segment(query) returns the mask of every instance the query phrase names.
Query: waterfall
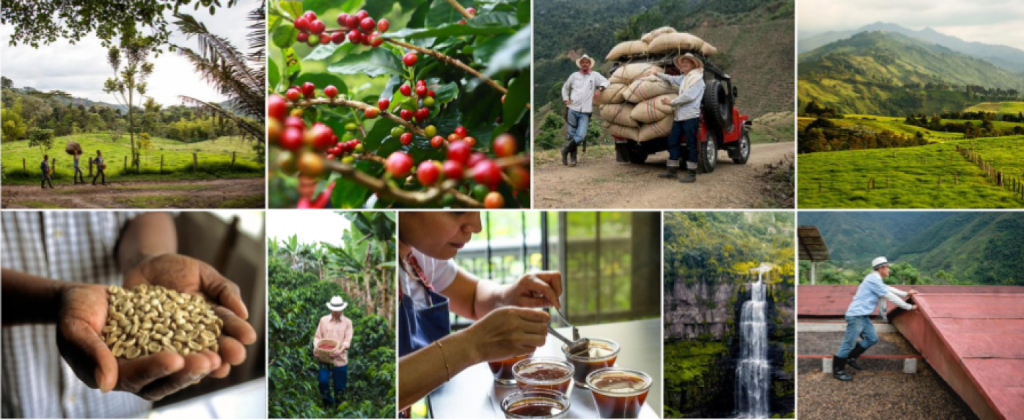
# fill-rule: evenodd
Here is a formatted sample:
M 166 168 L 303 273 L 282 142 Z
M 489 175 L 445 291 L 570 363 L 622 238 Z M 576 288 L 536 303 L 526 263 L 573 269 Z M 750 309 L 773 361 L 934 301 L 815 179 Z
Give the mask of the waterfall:
M 767 356 L 767 329 L 765 311 L 765 288 L 761 277 L 764 270 L 759 270 L 757 282 L 750 285 L 751 299 L 742 305 L 740 328 L 740 358 L 736 369 L 735 396 L 738 418 L 766 418 L 770 416 L 769 405 L 770 365 Z

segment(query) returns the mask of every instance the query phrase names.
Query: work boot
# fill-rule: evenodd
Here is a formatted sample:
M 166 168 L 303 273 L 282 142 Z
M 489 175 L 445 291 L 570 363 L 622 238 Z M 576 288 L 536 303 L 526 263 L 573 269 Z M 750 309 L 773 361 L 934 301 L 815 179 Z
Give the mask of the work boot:
M 675 166 L 667 166 L 666 168 L 666 172 L 656 175 L 660 178 L 669 178 L 669 179 L 677 177 L 679 170 L 679 168 Z
M 573 141 L 570 147 L 570 162 L 569 166 L 574 168 L 577 164 L 577 155 L 579 144 Z
M 857 370 L 862 370 L 862 368 L 856 363 L 856 359 L 868 349 L 862 347 L 860 343 L 858 343 L 855 348 L 851 351 L 846 359 L 846 364 L 850 366 Z
M 568 158 L 570 151 L 575 143 L 574 140 L 570 139 L 565 144 L 560 150 L 563 164 L 563 166 L 568 166 Z
M 833 376 L 837 379 L 843 381 L 850 381 L 854 378 L 845 372 L 846 358 L 841 358 L 836 355 L 833 359 Z
M 682 183 L 694 183 L 696 179 L 696 170 L 688 169 L 685 173 L 679 176 L 678 181 Z

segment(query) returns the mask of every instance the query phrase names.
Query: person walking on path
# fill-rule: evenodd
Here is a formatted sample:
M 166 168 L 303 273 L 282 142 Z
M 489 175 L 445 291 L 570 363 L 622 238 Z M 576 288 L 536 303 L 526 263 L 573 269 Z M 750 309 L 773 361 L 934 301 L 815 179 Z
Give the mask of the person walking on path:
M 81 150 L 76 150 L 73 156 L 74 168 L 74 184 L 76 185 L 80 183 L 84 185 L 84 174 L 80 168 L 80 158 L 82 153 Z
M 704 95 L 705 85 L 703 78 L 703 62 L 691 53 L 687 53 L 674 59 L 674 64 L 681 74 L 676 76 L 660 73 L 656 75 L 660 78 L 679 87 L 678 96 L 674 99 L 663 98 L 661 103 L 671 106 L 675 111 L 673 124 L 668 140 L 669 159 L 666 164 L 668 171 L 658 176 L 664 178 L 678 178 L 679 182 L 688 183 L 695 183 L 698 161 L 697 132 L 699 125 L 701 101 Z M 684 135 L 688 154 L 686 166 L 687 170 L 685 175 L 679 175 L 680 161 L 682 157 L 682 139 Z
M 314 337 L 314 348 L 317 348 L 321 340 L 329 339 L 337 342 L 338 346 L 332 354 L 333 363 L 320 363 L 318 371 L 318 384 L 324 406 L 331 408 L 341 404 L 347 384 L 347 370 L 348 358 L 347 351 L 351 344 L 353 333 L 353 325 L 350 319 L 342 315 L 348 304 L 339 296 L 334 296 L 326 305 L 331 313 L 321 318 Z M 331 393 L 331 377 L 333 373 L 334 394 Z
M 851 381 L 853 377 L 845 372 L 845 366 L 848 365 L 858 370 L 862 369 L 856 362 L 857 358 L 878 341 L 877 334 L 869 317 L 878 305 L 879 299 L 884 297 L 898 306 L 906 310 L 916 310 L 918 306 L 904 302 L 903 297 L 915 295 L 919 292 L 912 290 L 905 292 L 885 284 L 883 280 L 890 275 L 889 263 L 885 257 L 877 257 L 872 262 L 873 271 L 866 276 L 860 285 L 845 315 L 847 326 L 844 339 L 833 361 L 833 374 L 835 378 L 844 381 Z M 858 337 L 862 339 L 858 344 Z
M 593 108 L 593 103 L 595 96 L 609 86 L 609 81 L 603 76 L 592 69 L 594 60 L 585 54 L 576 60 L 576 64 L 580 70 L 572 74 L 563 85 L 561 94 L 564 104 L 568 107 L 567 124 L 567 142 L 561 149 L 561 154 L 563 165 L 576 166 L 578 146 L 585 140 Z M 571 154 L 571 164 L 567 159 Z
M 98 177 L 102 177 L 101 185 L 105 185 L 105 168 L 106 166 L 101 151 L 97 149 L 97 156 L 94 161 L 97 167 L 97 172 L 92 181 L 92 185 L 96 185 L 96 181 Z
M 41 173 L 41 188 L 45 189 L 48 184 L 51 189 L 54 189 L 51 179 L 51 170 L 48 155 L 44 155 L 44 158 L 40 165 Z

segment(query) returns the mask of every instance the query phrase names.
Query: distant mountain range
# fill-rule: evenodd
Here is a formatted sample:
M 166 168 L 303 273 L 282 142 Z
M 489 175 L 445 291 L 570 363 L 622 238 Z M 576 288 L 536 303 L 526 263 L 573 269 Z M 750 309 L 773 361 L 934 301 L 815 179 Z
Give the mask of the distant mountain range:
M 1024 218 L 1024 213 L 1018 212 L 800 212 L 797 224 L 817 226 L 831 253 L 831 264 L 858 271 L 866 269 L 874 257 L 883 256 L 894 262 L 906 261 L 927 276 L 933 277 L 940 269 L 950 273 L 958 280 L 973 283 L 995 284 L 1011 278 L 1018 284 L 1024 284 Z
M 840 40 L 847 39 L 858 33 L 876 31 L 884 31 L 892 33 L 898 33 L 927 43 L 936 44 L 964 54 L 990 62 L 1006 70 L 1016 73 L 1024 74 L 1024 51 L 1009 46 L 988 44 L 977 42 L 969 42 L 953 36 L 946 35 L 929 28 L 914 30 L 892 23 L 877 22 L 855 30 L 843 31 L 831 31 L 819 34 L 807 36 L 799 33 L 798 48 L 798 53 L 809 52 L 826 45 Z
M 1024 90 L 1024 75 L 1016 74 L 987 61 L 964 54 L 938 44 L 928 42 L 896 32 L 879 30 L 868 32 L 860 32 L 799 55 L 799 81 L 798 94 L 801 107 L 811 100 L 837 108 L 844 113 L 873 114 L 903 116 L 910 112 L 923 112 L 927 113 L 963 109 L 973 104 L 986 101 L 1019 100 L 1019 92 Z M 986 89 L 969 91 L 965 86 L 976 86 Z M 813 39 L 822 39 L 823 34 Z

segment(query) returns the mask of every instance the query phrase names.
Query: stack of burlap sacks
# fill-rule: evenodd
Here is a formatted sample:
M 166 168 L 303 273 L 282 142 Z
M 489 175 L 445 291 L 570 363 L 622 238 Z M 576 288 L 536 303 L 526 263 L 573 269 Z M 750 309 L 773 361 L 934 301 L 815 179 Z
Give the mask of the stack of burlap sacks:
M 664 68 L 654 64 L 642 62 L 652 55 L 681 54 L 688 52 L 700 53 L 706 57 L 717 53 L 717 49 L 710 44 L 691 34 L 676 32 L 674 28 L 664 27 L 644 34 L 640 40 L 623 42 L 614 47 L 605 58 L 609 61 L 626 61 L 609 78 L 610 86 L 599 96 L 600 114 L 604 121 L 602 125 L 613 136 L 640 141 L 644 141 L 668 136 L 673 122 L 673 108 L 661 102 L 664 98 L 675 99 L 679 89 L 653 75 L 666 72 Z M 636 63 L 629 62 L 636 58 Z

